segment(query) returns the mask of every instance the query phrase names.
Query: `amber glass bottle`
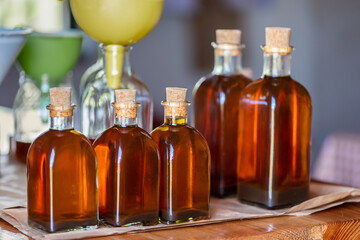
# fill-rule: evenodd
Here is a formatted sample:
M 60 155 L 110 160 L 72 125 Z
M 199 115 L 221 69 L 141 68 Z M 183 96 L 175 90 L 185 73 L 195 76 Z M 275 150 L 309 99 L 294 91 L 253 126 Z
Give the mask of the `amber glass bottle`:
M 211 194 L 218 197 L 224 197 L 230 194 L 236 194 L 237 175 L 236 168 L 237 164 L 238 140 L 238 134 L 239 120 L 238 116 L 240 95 L 245 86 L 252 81 L 242 74 L 241 53 L 240 37 L 242 33 L 238 30 L 216 30 L 217 42 L 212 44 L 215 49 L 215 65 L 211 74 L 202 78 L 195 86 L 193 93 L 194 97 L 194 120 L 195 128 L 199 130 L 206 139 L 210 149 L 211 155 Z
M 98 220 L 97 185 L 97 166 L 96 155 L 88 139 L 83 135 L 73 129 L 73 113 L 74 105 L 70 105 L 70 88 L 50 88 L 51 104 L 47 107 L 50 111 L 50 130 L 42 134 L 34 141 L 29 150 L 27 159 L 28 219 L 29 225 L 40 228 L 49 232 L 53 232 L 64 229 L 85 228 L 92 228 L 97 226 Z
M 162 221 L 166 223 L 175 223 L 185 221 L 204 219 L 209 217 L 210 174 L 210 154 L 208 146 L 204 138 L 198 131 L 187 124 L 187 106 L 190 104 L 185 100 L 186 94 L 186 89 L 180 88 L 167 88 L 167 101 L 161 103 L 165 106 L 165 119 L 164 124 L 155 129 L 151 134 L 154 139 L 157 143 L 160 153 L 161 164 L 160 171 L 160 216 Z
M 115 109 L 116 117 L 114 126 L 104 131 L 96 140 L 93 145 L 98 158 L 99 196 L 99 205 L 100 217 L 110 224 L 117 226 L 121 226 L 134 224 L 153 225 L 159 223 L 159 172 L 160 165 L 159 154 L 156 143 L 147 132 L 138 126 L 136 121 L 138 104 L 135 102 L 136 90 L 115 90 L 116 101 L 113 105 Z
M 246 201 L 262 205 L 268 208 L 275 208 L 298 203 L 307 199 L 309 191 L 309 177 L 311 134 L 311 117 L 312 107 L 310 95 L 303 86 L 290 77 L 290 63 L 292 47 L 289 46 L 290 34 L 290 28 L 266 28 L 266 44 L 264 48 L 264 66 L 262 78 L 247 86 L 243 91 L 240 102 L 239 154 L 238 159 L 238 198 L 242 201 Z

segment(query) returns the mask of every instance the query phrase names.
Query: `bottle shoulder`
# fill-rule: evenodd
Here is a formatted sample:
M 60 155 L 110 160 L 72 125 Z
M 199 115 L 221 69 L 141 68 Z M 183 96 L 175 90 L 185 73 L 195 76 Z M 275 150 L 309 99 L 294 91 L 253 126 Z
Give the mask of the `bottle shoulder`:
M 61 151 L 69 150 L 70 151 L 74 151 L 74 154 L 78 153 L 75 149 L 80 146 L 85 149 L 93 151 L 92 146 L 88 138 L 87 138 L 81 133 L 73 129 L 63 130 L 54 130 L 50 129 L 37 137 L 31 145 L 30 150 L 33 148 L 40 149 L 58 149 L 56 148 L 62 149 Z
M 198 130 L 191 126 L 187 124 L 183 125 L 173 125 L 163 124 L 152 131 L 151 135 L 154 139 L 163 138 L 169 139 L 174 137 L 175 138 L 181 137 L 181 138 L 185 140 L 191 138 L 198 138 L 206 142 L 205 138 L 202 135 Z
M 290 77 L 278 77 L 274 78 L 268 77 L 262 77 L 246 86 L 242 93 L 242 98 L 255 98 L 253 97 L 264 99 L 268 99 L 268 98 L 280 95 L 293 95 L 295 94 L 300 97 L 307 98 L 311 101 L 310 95 L 306 88 L 301 84 L 295 80 Z
M 108 145 L 109 141 L 116 145 L 120 146 L 130 144 L 149 144 L 155 146 L 156 146 L 156 144 L 153 138 L 143 129 L 137 126 L 135 127 L 122 127 L 118 126 L 114 125 L 116 126 L 111 127 L 106 130 L 97 138 L 93 144 L 94 148 L 95 148 L 99 145 Z
M 153 131 L 151 134 L 158 146 L 160 153 L 168 150 L 165 149 L 172 149 L 176 151 L 182 151 L 187 152 L 191 151 L 195 154 L 205 154 L 203 159 L 210 159 L 210 152 L 209 147 L 205 139 L 201 134 L 201 133 L 194 128 L 188 125 L 181 125 L 173 126 L 164 124 Z
M 228 92 L 228 90 L 241 91 L 244 87 L 252 82 L 252 80 L 248 78 L 241 74 L 233 75 L 215 75 L 211 74 L 209 75 L 204 77 L 200 79 L 194 88 L 193 94 L 196 95 L 196 93 L 207 92 L 208 90 L 212 90 L 215 92 Z

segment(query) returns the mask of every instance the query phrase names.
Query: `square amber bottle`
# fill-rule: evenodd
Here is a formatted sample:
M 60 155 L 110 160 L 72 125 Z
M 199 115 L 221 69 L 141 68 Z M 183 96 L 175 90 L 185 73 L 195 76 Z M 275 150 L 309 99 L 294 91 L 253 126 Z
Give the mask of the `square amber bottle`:
M 150 225 L 156 225 L 159 221 L 159 169 L 160 167 L 159 154 L 156 143 L 146 131 L 137 126 L 137 110 L 138 104 L 135 102 L 136 90 L 115 90 L 116 101 L 113 105 L 115 109 L 116 116 L 114 126 L 104 131 L 95 141 L 93 145 L 98 158 L 99 196 L 99 205 L 100 217 L 109 223 L 115 226 L 123 226 L 135 224 Z
M 34 141 L 29 150 L 27 158 L 27 183 L 28 221 L 29 225 L 40 228 L 49 232 L 53 232 L 66 229 L 87 228 L 97 228 L 98 219 L 97 178 L 97 164 L 96 155 L 89 141 L 85 136 L 73 129 L 73 112 L 74 106 L 70 106 L 70 88 L 56 88 L 50 89 L 51 103 L 48 107 L 50 111 L 50 130 L 42 134 Z
M 163 222 L 170 223 L 203 219 L 209 218 L 210 177 L 210 154 L 208 146 L 205 139 L 198 131 L 187 124 L 187 110 L 188 102 L 185 101 L 186 89 L 176 88 L 167 88 L 167 101 L 163 103 L 165 110 L 165 123 L 154 130 L 151 135 L 157 143 L 159 149 L 161 165 L 160 170 L 160 217 Z

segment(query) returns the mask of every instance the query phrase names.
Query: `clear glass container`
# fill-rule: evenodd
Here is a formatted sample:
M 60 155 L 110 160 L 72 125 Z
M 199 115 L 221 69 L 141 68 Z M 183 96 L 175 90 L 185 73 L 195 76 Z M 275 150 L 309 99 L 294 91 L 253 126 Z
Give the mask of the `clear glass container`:
M 81 96 L 81 101 L 82 131 L 92 142 L 106 129 L 114 125 L 114 111 L 110 104 L 115 101 L 115 89 L 113 89 L 108 86 L 105 72 L 106 66 L 105 60 L 102 61 L 105 63 L 102 71 L 97 72 L 96 80 L 88 84 Z M 120 85 L 120 89 L 132 89 L 137 91 L 136 101 L 140 104 L 137 117 L 139 126 L 148 132 L 152 131 L 153 117 L 153 102 L 149 91 L 145 85 L 138 79 L 134 76 L 130 62 L 130 53 L 132 46 L 125 47 L 124 60 Z M 103 55 L 105 55 L 105 50 L 103 47 Z
M 224 197 L 231 194 L 236 194 L 237 178 L 237 161 L 236 157 L 238 152 L 238 135 L 239 121 L 238 117 L 239 109 L 239 103 L 241 92 L 251 80 L 242 74 L 242 69 L 241 52 L 242 46 L 239 44 L 219 44 L 213 43 L 215 55 L 215 63 L 212 73 L 200 79 L 194 88 L 193 94 L 194 98 L 194 127 L 201 132 L 206 139 L 210 149 L 211 155 L 211 194 L 217 197 Z
M 49 89 L 53 87 L 73 87 L 72 74 L 72 70 L 76 64 L 81 52 L 82 38 L 82 33 L 77 30 L 67 30 L 62 32 L 50 33 L 34 33 L 28 36 L 24 46 L 20 52 L 18 58 L 18 67 L 20 74 L 19 85 L 19 89 L 16 95 L 13 108 L 15 125 L 15 132 L 11 142 L 12 154 L 19 160 L 25 163 L 27 151 L 30 145 L 35 138 L 45 130 L 48 129 L 48 116 L 46 107 L 50 102 L 49 93 Z M 74 91 L 72 92 L 74 103 L 77 103 L 77 98 Z M 80 121 L 75 121 L 75 127 L 78 128 Z M 76 116 L 79 111 L 75 111 Z
M 49 91 L 50 87 L 71 87 L 74 89 L 72 85 L 72 73 L 70 72 L 59 85 L 54 86 L 51 80 L 45 74 L 42 80 L 39 87 L 36 81 L 33 80 L 22 71 L 20 73 L 19 83 L 20 87 L 16 95 L 13 107 L 13 111 L 15 124 L 15 130 L 11 145 L 11 153 L 15 158 L 21 162 L 26 163 L 26 157 L 29 147 L 36 137 L 49 128 L 49 119 L 46 107 L 50 102 L 50 98 Z M 74 98 L 74 103 L 77 103 L 76 93 L 73 90 L 72 95 Z M 79 121 L 74 125 L 79 126 Z M 79 110 L 74 113 L 78 115 Z M 57 80 L 56 84 L 60 83 Z
M 269 51 L 265 45 L 263 76 L 249 85 L 243 90 L 240 101 L 240 111 L 239 115 L 240 121 L 239 133 L 238 180 L 238 197 L 240 201 L 251 202 L 267 208 L 277 208 L 296 204 L 309 198 L 311 131 L 311 121 L 312 107 L 311 98 L 308 92 L 302 85 L 291 78 L 290 73 L 291 47 L 275 47 Z
M 104 65 L 103 61 L 105 56 L 103 54 L 103 44 L 100 43 L 97 48 L 97 53 L 98 57 L 96 62 L 87 69 L 84 73 L 81 78 L 79 87 L 80 93 L 80 94 L 84 92 L 84 91 L 88 85 L 90 83 L 94 82 L 98 73 L 99 72 L 103 70 L 103 65 Z

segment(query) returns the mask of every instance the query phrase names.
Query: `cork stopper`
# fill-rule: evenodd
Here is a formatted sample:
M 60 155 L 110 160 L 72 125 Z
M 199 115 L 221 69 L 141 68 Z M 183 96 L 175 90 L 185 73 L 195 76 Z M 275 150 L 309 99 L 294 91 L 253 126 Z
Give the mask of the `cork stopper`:
M 267 27 L 266 29 L 265 27 L 266 37 L 266 46 L 277 47 L 289 47 L 290 45 L 290 41 L 291 29 L 289 28 L 281 28 L 271 27 Z
M 136 102 L 136 90 L 122 89 L 118 89 L 116 90 L 115 91 L 115 97 L 116 101 L 114 104 L 116 118 L 136 118 L 137 116 L 137 109 L 138 105 Z
M 217 29 L 216 32 L 216 43 L 219 44 L 232 44 L 239 45 L 241 42 L 241 32 L 240 30 L 232 29 Z
M 179 102 L 186 101 L 186 96 L 187 88 L 167 87 L 169 88 L 166 88 L 166 101 L 169 102 Z
M 65 87 L 61 88 L 50 88 L 50 102 L 52 106 L 70 106 L 71 104 L 71 88 L 69 87 Z
M 122 89 L 119 89 L 115 90 L 115 95 L 116 101 L 117 103 L 126 102 L 135 102 L 136 100 L 136 90 Z
M 167 89 L 166 87 L 166 101 L 163 105 L 165 106 L 165 116 L 178 117 L 186 117 L 187 115 L 187 107 L 189 103 L 186 100 L 186 96 L 187 88 L 168 87 Z
M 73 111 L 75 107 L 75 105 L 71 105 L 71 88 L 69 87 L 65 87 L 61 88 L 50 88 L 50 105 L 47 107 L 50 111 L 50 117 L 72 117 L 73 115 Z

